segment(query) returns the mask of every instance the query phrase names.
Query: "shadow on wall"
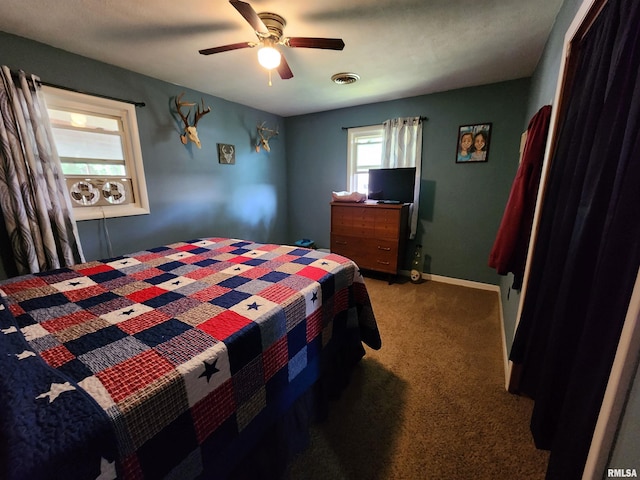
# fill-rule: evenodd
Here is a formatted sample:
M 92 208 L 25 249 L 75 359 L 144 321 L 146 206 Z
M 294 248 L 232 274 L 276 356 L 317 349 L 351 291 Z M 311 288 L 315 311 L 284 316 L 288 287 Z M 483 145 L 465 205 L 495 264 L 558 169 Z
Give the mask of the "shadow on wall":
M 421 220 L 425 220 L 431 222 L 433 221 L 435 198 L 436 182 L 432 180 L 427 180 L 421 179 L 420 196 L 420 205 L 419 216 Z
M 274 186 L 267 184 L 255 184 L 236 187 L 233 192 L 230 200 L 227 204 L 227 216 L 255 232 L 260 232 L 262 235 L 258 238 L 268 238 L 269 234 L 272 230 L 274 226 L 277 208 L 277 194 Z

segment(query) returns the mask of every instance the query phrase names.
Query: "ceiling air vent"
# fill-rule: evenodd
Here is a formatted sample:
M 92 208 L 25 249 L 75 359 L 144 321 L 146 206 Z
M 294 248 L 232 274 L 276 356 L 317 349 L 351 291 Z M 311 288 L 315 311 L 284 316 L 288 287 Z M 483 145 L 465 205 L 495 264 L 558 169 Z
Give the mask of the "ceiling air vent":
M 360 79 L 359 75 L 352 73 L 342 72 L 344 73 L 339 73 L 332 75 L 331 80 L 335 83 L 341 85 L 351 84 L 354 83 Z

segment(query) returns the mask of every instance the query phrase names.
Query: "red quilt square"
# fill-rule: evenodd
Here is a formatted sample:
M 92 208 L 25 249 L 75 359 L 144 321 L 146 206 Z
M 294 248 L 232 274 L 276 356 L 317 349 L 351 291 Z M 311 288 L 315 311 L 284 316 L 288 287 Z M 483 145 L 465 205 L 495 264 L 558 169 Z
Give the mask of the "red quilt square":
M 50 332 L 56 332 L 88 321 L 97 318 L 97 316 L 86 310 L 81 310 L 70 314 L 42 322 L 41 326 Z
M 25 280 L 13 283 L 9 283 L 2 286 L 2 290 L 8 295 L 25 290 L 31 288 L 35 288 L 42 287 L 48 284 L 41 278 L 37 277 L 33 277 Z
M 99 285 L 95 285 L 75 290 L 71 290 L 63 292 L 66 297 L 71 301 L 74 302 L 103 294 L 108 291 L 105 288 Z
M 98 265 L 83 269 L 76 270 L 80 273 L 86 276 L 94 275 L 96 274 L 114 270 L 111 266 L 104 264 L 100 264 L 102 265 Z
M 131 276 L 137 280 L 144 280 L 161 275 L 167 273 L 163 271 L 154 267 L 144 270 L 131 273 Z
M 270 271 L 269 269 L 265 269 L 260 267 L 255 267 L 243 272 L 242 271 L 242 276 L 246 278 L 250 278 L 255 279 L 259 278 L 269 273 Z
M 75 358 L 73 354 L 63 345 L 59 345 L 50 349 L 40 352 L 41 357 L 47 362 L 50 366 L 55 368 L 60 366 Z
M 315 267 L 311 266 L 307 266 L 296 273 L 296 275 L 305 277 L 316 281 L 325 276 L 328 272 L 322 269 Z
M 282 368 L 288 363 L 288 350 L 287 337 L 285 335 L 263 352 L 263 362 L 264 376 L 265 383 L 270 379 Z
M 96 375 L 108 391 L 115 402 L 119 402 L 125 399 L 132 394 L 156 380 L 174 369 L 173 365 L 153 350 L 148 350 L 142 353 L 104 370 Z
M 215 269 L 214 271 L 207 268 L 202 267 L 187 273 L 183 276 L 196 280 L 199 280 L 206 277 L 216 273 Z M 197 261 L 203 260 L 203 257 L 197 255 Z M 189 263 L 197 263 L 195 261 Z M 190 258 L 196 258 L 195 257 Z
M 284 303 L 288 299 L 297 294 L 297 291 L 284 285 L 276 283 L 266 288 L 258 293 L 259 296 L 266 299 L 279 304 Z
M 151 286 L 151 287 L 137 291 L 127 295 L 127 298 L 137 303 L 142 303 L 149 299 L 154 298 L 166 292 L 167 291 L 155 286 Z
M 191 408 L 191 413 L 199 443 L 201 443 L 219 427 L 228 417 L 232 415 L 236 408 L 232 383 L 232 379 L 229 379 Z
M 322 310 L 317 308 L 311 315 L 307 317 L 306 324 L 306 337 L 307 343 L 311 343 L 314 338 L 321 333 L 322 329 Z
M 222 287 L 217 285 L 213 285 L 197 292 L 189 296 L 189 297 L 203 302 L 207 302 L 222 295 L 223 295 L 231 290 L 230 288 Z
M 230 310 L 227 310 L 196 326 L 218 340 L 223 340 L 240 330 L 245 326 L 251 323 L 251 320 L 236 313 Z
M 349 300 L 349 296 L 348 289 L 344 288 L 334 294 L 334 315 L 339 313 L 348 309 Z
M 121 330 L 131 335 L 140 332 L 165 321 L 172 317 L 159 310 L 155 309 L 138 316 L 121 322 L 117 325 Z

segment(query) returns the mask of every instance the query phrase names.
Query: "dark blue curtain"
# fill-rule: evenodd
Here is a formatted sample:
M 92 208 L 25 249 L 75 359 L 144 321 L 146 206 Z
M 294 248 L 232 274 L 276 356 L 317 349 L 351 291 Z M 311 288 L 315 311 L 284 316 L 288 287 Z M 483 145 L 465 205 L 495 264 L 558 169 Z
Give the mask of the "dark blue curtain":
M 547 479 L 580 479 L 583 470 L 640 262 L 640 3 L 636 0 L 610 0 L 580 43 L 578 62 L 564 115 L 560 120 L 559 134 L 552 162 L 522 314 L 510 356 L 520 373 L 518 391 L 535 399 L 531 428 L 536 446 L 551 451 Z

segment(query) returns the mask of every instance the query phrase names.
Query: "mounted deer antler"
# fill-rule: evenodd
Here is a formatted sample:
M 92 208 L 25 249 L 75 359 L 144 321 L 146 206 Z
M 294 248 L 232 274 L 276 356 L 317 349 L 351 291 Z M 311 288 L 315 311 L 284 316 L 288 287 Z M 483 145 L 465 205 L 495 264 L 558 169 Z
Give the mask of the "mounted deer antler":
M 190 140 L 195 143 L 198 148 L 201 148 L 201 143 L 198 137 L 196 127 L 200 118 L 211 111 L 210 107 L 205 108 L 203 98 L 202 101 L 202 109 L 198 105 L 194 114 L 194 120 L 193 125 L 189 125 L 189 118 L 190 110 L 186 115 L 182 113 L 182 107 L 192 107 L 197 104 L 190 102 L 185 102 L 181 100 L 184 94 L 184 91 L 175 98 L 176 109 L 184 124 L 184 133 L 180 135 L 181 142 L 186 145 L 189 139 Z
M 278 135 L 278 127 L 274 130 L 265 127 L 265 122 L 263 122 L 257 126 L 257 131 L 260 138 L 258 142 L 255 147 L 257 153 L 260 151 L 260 148 L 264 148 L 268 152 L 270 152 L 269 140 L 273 137 Z

